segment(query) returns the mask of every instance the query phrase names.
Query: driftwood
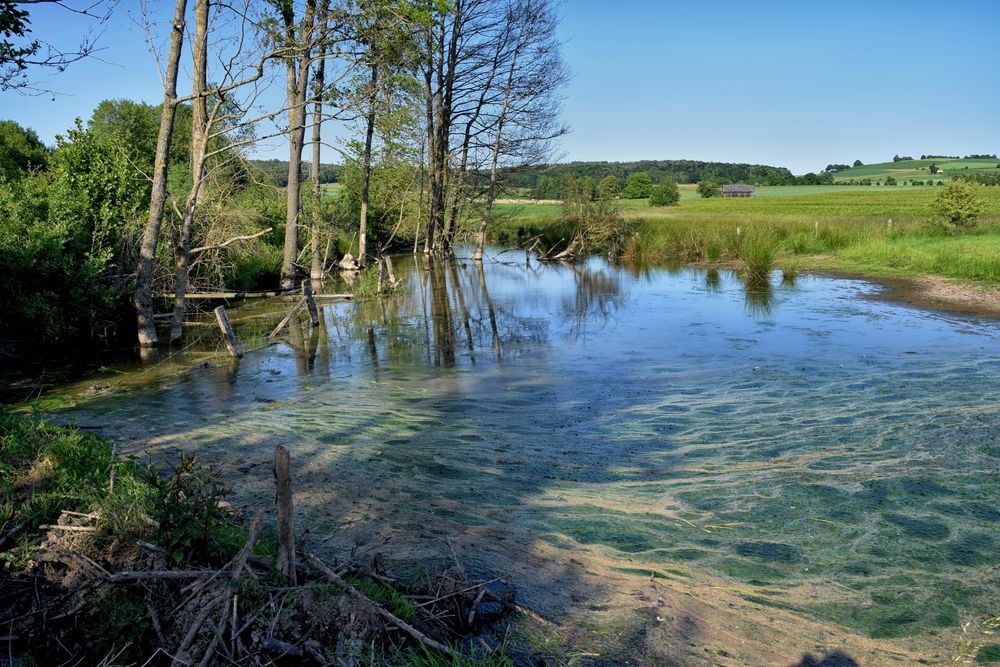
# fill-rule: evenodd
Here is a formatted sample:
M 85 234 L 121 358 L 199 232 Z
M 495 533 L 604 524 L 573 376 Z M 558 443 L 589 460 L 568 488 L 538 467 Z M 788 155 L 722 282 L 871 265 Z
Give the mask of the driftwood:
M 284 289 L 277 290 L 255 291 L 229 291 L 199 292 L 187 293 L 184 297 L 188 300 L 223 300 L 240 299 L 269 298 L 284 295 L 294 290 Z M 174 298 L 173 294 L 162 293 L 157 295 L 160 298 Z M 162 319 L 168 319 L 172 317 L 172 314 L 164 314 Z
M 224 306 L 218 306 L 214 311 L 219 327 L 223 334 L 225 343 L 230 354 L 236 358 L 242 358 L 243 354 L 236 336 L 228 317 L 227 311 Z
M 269 338 L 275 338 L 284 328 L 306 305 L 306 299 L 302 298 L 296 305 L 275 328 L 269 335 Z
M 328 579 L 343 589 L 358 602 L 371 608 L 384 619 L 419 642 L 450 657 L 455 657 L 454 652 L 448 647 L 426 636 L 426 635 L 397 617 L 380 605 L 374 602 L 330 569 L 324 562 L 314 555 L 310 554 L 309 561 L 315 567 Z
M 295 562 L 295 549 L 292 489 L 290 475 L 290 458 L 287 449 L 280 445 L 275 446 L 274 473 L 276 486 L 275 509 L 278 537 L 278 551 L 276 565 L 277 570 L 287 579 L 290 585 L 295 586 L 297 580 Z
M 104 581 L 108 583 L 129 583 L 141 581 L 152 580 L 193 579 L 200 579 L 216 575 L 216 572 L 209 570 L 164 570 L 160 571 L 152 570 L 150 571 L 129 571 L 116 573 L 109 576 L 105 577 Z

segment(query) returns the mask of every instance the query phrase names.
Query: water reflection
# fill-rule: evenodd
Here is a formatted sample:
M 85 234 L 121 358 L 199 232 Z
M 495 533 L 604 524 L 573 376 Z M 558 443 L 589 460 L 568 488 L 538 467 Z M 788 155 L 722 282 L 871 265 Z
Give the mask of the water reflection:
M 774 289 L 768 280 L 743 280 L 745 310 L 748 316 L 755 319 L 768 319 L 773 315 Z

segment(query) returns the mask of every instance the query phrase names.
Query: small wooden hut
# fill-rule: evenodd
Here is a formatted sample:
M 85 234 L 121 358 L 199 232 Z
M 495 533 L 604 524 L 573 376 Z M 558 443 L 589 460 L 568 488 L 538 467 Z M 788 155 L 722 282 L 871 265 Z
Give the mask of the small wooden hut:
M 754 188 L 752 185 L 733 184 L 727 184 L 722 187 L 724 197 L 729 197 L 748 198 L 753 196 Z

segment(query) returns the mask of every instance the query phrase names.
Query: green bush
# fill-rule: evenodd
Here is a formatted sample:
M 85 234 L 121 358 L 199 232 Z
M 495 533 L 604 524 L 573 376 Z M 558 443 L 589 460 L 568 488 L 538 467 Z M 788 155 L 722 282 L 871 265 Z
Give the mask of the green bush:
M 959 231 L 974 228 L 983 209 L 983 203 L 978 193 L 979 186 L 963 180 L 952 180 L 944 186 L 934 200 L 932 205 L 940 220 L 950 231 Z
M 677 185 L 673 180 L 666 179 L 652 189 L 649 201 L 650 206 L 658 207 L 678 205 L 680 200 L 680 193 Z
M 697 189 L 700 196 L 704 198 L 708 198 L 717 197 L 722 195 L 722 188 L 716 181 L 709 179 L 699 182 Z
M 648 173 L 642 172 L 638 172 L 631 175 L 628 179 L 622 194 L 623 199 L 641 199 L 649 197 L 653 188 L 652 180 Z

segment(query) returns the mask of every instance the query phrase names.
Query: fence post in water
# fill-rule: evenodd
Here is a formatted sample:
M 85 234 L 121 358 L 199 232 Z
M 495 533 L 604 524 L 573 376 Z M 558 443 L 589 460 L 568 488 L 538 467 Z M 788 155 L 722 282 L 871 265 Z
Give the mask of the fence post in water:
M 287 449 L 280 445 L 275 445 L 274 472 L 276 486 L 275 509 L 278 539 L 278 550 L 276 566 L 279 572 L 286 577 L 290 585 L 296 586 L 296 561 L 293 516 L 293 501 L 290 474 L 290 458 Z
M 319 317 L 317 308 L 312 290 L 310 281 L 303 281 L 302 286 L 302 291 L 308 307 L 312 325 L 317 327 L 319 324 Z
M 276 327 L 269 335 L 269 339 L 276 337 L 292 318 L 296 316 L 306 304 L 307 299 L 303 298 L 296 305 Z
M 388 254 L 384 256 L 387 276 L 391 287 L 395 287 L 397 283 L 397 280 L 394 273 L 394 269 L 392 263 L 391 258 Z
M 234 358 L 242 358 L 243 354 L 228 317 L 227 311 L 224 306 L 218 306 L 214 311 L 220 329 L 229 352 Z

